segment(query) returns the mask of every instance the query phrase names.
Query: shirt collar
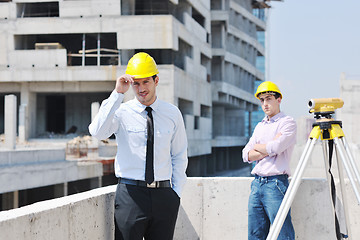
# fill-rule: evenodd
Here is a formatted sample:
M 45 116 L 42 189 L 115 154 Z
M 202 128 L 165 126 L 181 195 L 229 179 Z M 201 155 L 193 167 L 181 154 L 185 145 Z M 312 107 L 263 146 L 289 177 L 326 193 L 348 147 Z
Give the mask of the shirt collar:
M 271 118 L 269 120 L 269 117 L 267 116 L 264 117 L 262 121 L 263 122 L 275 122 L 279 120 L 280 118 L 284 116 L 284 113 L 280 111 L 280 112 Z
M 140 113 L 144 111 L 147 106 L 140 103 L 136 97 L 132 100 L 134 100 L 134 104 L 133 108 L 136 112 Z M 151 107 L 155 112 L 158 109 L 159 103 L 158 97 L 156 97 L 156 99 L 153 104 L 150 105 L 149 107 Z

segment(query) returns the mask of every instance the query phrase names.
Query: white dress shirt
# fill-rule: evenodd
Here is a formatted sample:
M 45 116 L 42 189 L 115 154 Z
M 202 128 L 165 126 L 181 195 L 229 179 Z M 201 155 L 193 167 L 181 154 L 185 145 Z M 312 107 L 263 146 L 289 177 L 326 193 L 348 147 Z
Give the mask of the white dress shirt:
M 122 103 L 124 95 L 113 90 L 109 98 L 103 101 L 97 115 L 93 121 L 89 126 L 89 133 L 99 139 L 105 139 L 109 137 L 114 133 L 116 137 L 117 145 L 117 153 L 115 159 L 115 175 L 118 177 L 140 180 L 145 180 L 147 133 L 146 124 L 146 106 L 141 104 L 136 98 L 127 102 Z M 187 154 L 187 139 L 183 119 L 181 113 L 177 107 L 169 103 L 162 101 L 157 98 L 151 106 L 154 124 L 154 173 L 155 181 L 167 180 L 171 180 L 172 188 L 180 198 L 186 179 L 186 170 L 188 161 Z

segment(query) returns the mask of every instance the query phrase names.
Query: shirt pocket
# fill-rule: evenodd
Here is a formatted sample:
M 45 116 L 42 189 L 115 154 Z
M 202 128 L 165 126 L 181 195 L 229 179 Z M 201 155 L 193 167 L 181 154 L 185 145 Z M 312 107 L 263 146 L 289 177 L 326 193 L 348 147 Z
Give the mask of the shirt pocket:
M 129 138 L 128 138 L 130 146 L 136 147 L 145 146 L 146 144 L 146 128 L 135 126 L 127 126 L 126 129 Z
M 166 145 L 170 145 L 172 134 L 173 133 L 169 130 L 164 129 L 160 130 L 156 130 L 155 136 L 155 141 L 161 144 L 161 145 L 166 144 Z

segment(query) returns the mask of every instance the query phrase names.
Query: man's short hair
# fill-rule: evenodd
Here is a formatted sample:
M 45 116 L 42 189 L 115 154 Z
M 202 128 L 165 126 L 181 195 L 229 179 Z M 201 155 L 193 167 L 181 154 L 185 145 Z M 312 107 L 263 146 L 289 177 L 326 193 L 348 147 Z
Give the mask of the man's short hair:
M 262 94 L 269 94 L 274 96 L 276 100 L 277 99 L 282 96 L 280 94 L 280 93 L 272 91 L 266 91 L 268 92 L 263 92 L 258 95 L 259 96 Z
M 275 99 L 277 99 L 282 96 L 278 93 L 276 91 L 274 95 Z

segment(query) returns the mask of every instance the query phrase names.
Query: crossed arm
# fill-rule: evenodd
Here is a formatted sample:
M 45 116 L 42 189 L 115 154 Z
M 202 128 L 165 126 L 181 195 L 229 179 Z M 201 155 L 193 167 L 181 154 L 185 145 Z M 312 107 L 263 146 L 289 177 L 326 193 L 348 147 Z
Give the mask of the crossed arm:
M 255 161 L 260 160 L 269 155 L 266 149 L 266 144 L 255 144 L 253 148 L 248 153 L 248 160 L 251 161 Z M 275 140 L 281 136 L 283 134 L 279 133 L 278 133 L 273 140 Z

